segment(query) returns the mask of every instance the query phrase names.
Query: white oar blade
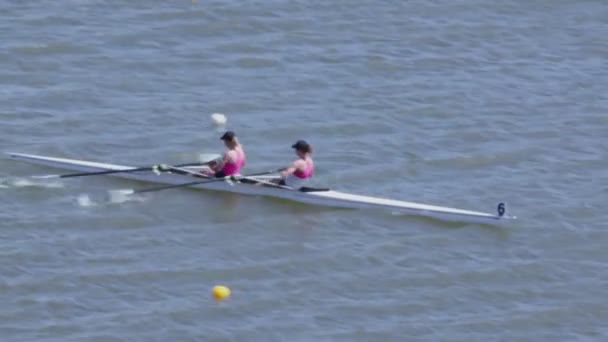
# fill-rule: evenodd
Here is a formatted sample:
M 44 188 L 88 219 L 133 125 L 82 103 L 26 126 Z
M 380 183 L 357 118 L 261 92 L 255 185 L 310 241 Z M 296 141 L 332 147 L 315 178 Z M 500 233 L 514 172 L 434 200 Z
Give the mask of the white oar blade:
M 26 178 L 19 177 L 17 178 L 10 178 L 1 180 L 0 183 L 2 183 L 3 187 L 22 188 L 30 187 L 51 188 L 61 188 L 65 185 L 59 181 L 51 181 L 51 182 L 39 180 L 35 180 L 30 177 Z
M 198 160 L 203 164 L 220 159 L 223 157 L 219 154 L 215 153 L 202 153 L 200 154 L 199 155 Z
M 221 127 L 225 125 L 227 121 L 227 119 L 225 115 L 220 113 L 213 113 L 211 116 L 211 120 L 216 127 Z
M 91 207 L 97 205 L 87 194 L 82 194 L 77 197 L 77 202 L 79 206 L 84 207 Z
M 37 176 L 31 176 L 31 178 L 40 179 L 47 179 L 60 178 L 60 175 L 39 175 Z
M 123 203 L 132 200 L 132 195 L 135 194 L 135 190 L 131 189 L 119 189 L 117 190 L 109 190 L 108 193 L 108 201 L 111 203 Z

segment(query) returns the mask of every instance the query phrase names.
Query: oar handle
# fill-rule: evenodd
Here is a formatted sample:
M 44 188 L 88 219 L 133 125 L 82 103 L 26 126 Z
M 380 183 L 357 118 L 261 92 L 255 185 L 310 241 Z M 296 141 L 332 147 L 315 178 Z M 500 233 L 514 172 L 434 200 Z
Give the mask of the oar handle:
M 147 170 L 151 170 L 153 168 L 151 167 L 142 167 L 140 168 L 134 168 L 118 170 L 109 170 L 93 172 L 86 172 L 67 174 L 61 175 L 60 174 L 58 178 L 70 178 L 84 176 L 99 175 L 103 175 L 117 173 L 125 173 L 141 171 Z
M 147 166 L 134 168 L 115 170 L 109 170 L 90 172 L 84 172 L 58 175 L 57 178 L 70 178 L 83 176 L 104 175 L 118 173 L 128 173 L 142 171 L 149 171 L 154 169 L 157 166 L 155 165 L 151 166 Z M 176 167 L 199 166 L 207 165 L 199 162 L 200 163 L 188 163 L 184 164 L 176 165 Z M 50 176 L 45 178 L 51 178 Z
M 165 190 L 170 189 L 190 186 L 211 183 L 220 181 L 237 180 L 241 178 L 245 179 L 251 177 L 280 172 L 287 168 L 281 168 L 279 169 L 261 172 L 250 174 L 243 176 L 228 176 L 220 178 L 216 178 L 208 180 L 191 182 L 178 184 L 169 185 L 151 188 L 134 191 L 133 194 L 137 194 Z

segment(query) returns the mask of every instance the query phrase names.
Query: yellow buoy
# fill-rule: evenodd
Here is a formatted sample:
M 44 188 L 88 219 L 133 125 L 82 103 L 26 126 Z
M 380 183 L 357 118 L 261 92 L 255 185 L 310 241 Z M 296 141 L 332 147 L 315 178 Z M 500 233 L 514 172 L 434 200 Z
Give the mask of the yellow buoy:
M 213 287 L 212 291 L 213 295 L 216 300 L 222 300 L 226 299 L 230 296 L 231 292 L 229 288 L 225 286 L 221 285 L 217 285 Z

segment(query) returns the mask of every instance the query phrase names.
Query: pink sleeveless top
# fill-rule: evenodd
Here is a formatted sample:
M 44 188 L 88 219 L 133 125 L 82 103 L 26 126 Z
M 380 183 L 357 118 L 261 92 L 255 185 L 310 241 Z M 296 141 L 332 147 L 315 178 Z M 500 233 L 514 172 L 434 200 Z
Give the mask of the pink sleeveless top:
M 307 159 L 305 160 L 306 164 L 306 168 L 303 170 L 297 170 L 292 174 L 298 178 L 303 179 L 311 178 L 313 176 L 314 172 L 314 164 L 312 160 L 313 159 Z
M 237 155 L 236 160 L 233 162 L 226 162 L 223 167 L 222 171 L 226 176 L 231 175 L 235 175 L 240 173 L 240 170 L 243 166 L 245 162 L 245 156 L 243 150 L 239 148 L 238 147 L 235 151 Z

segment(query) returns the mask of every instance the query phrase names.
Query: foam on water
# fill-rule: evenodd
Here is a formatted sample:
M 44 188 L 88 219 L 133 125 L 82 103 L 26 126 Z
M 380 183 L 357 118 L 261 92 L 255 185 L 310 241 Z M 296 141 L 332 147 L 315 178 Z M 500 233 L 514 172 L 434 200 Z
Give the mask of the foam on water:
M 88 194 L 83 193 L 76 197 L 76 202 L 79 206 L 84 207 L 92 207 L 104 205 L 111 205 L 127 203 L 132 202 L 142 202 L 146 200 L 146 196 L 140 195 L 132 194 L 132 190 L 128 189 L 121 189 L 117 190 L 108 190 L 106 196 L 97 196 L 100 198 L 93 197 Z
M 156 185 L 111 177 L 81 177 L 76 180 L 47 179 L 34 182 L 62 181 L 70 189 L 18 188 L 11 182 L 17 176 L 29 179 L 18 186 L 33 186 L 28 173 L 72 173 L 0 158 L 0 252 L 0 287 L 8 299 L 2 302 L 0 329 L 5 341 L 109 339 L 157 340 L 399 340 L 406 336 L 421 340 L 588 340 L 607 340 L 606 305 L 596 299 L 605 297 L 607 278 L 608 211 L 603 209 L 608 190 L 606 149 L 601 147 L 608 136 L 605 45 L 599 44 L 608 33 L 606 1 L 494 1 L 390 1 L 358 3 L 287 1 L 166 2 L 152 6 L 123 1 L 118 12 L 111 1 L 90 1 L 67 12 L 63 1 L 36 6 L 17 1 L 0 2 L 12 31 L 3 36 L 0 59 L 4 72 L 0 142 L 3 150 L 131 165 L 198 162 L 201 154 L 221 152 L 220 130 L 234 129 L 247 147 L 250 163 L 243 174 L 285 164 L 294 158 L 290 145 L 301 137 L 313 145 L 318 168 L 313 182 L 349 192 L 492 212 L 496 203 L 507 200 L 520 220 L 498 229 L 469 225 L 458 227 L 425 219 L 365 211 L 331 210 L 277 200 L 212 191 L 155 193 L 140 198 L 120 192 L 108 200 L 105 190 L 124 188 L 145 189 Z M 208 291 L 219 282 L 230 286 L 235 294 L 219 311 Z M 217 127 L 209 116 L 215 112 L 229 114 L 231 121 Z

